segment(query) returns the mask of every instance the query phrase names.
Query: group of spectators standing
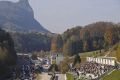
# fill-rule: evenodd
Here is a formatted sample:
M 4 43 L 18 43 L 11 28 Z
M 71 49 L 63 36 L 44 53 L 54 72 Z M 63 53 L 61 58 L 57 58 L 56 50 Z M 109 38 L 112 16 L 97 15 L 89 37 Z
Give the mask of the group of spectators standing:
M 13 72 L 13 78 L 14 80 L 18 79 L 23 80 L 27 79 L 30 80 L 34 80 L 35 78 L 35 70 L 33 66 L 29 65 L 23 65 L 18 68 L 13 69 L 12 74 Z
M 91 78 L 92 79 L 93 78 L 97 78 L 111 70 L 112 70 L 116 67 L 114 66 L 109 65 L 99 64 L 95 62 L 87 62 L 83 64 L 81 64 L 79 68 L 75 68 L 75 72 L 77 73 L 77 76 L 79 76 L 83 75 Z
M 23 80 L 27 79 L 30 80 L 34 80 L 35 76 L 35 66 L 32 62 L 28 56 L 21 55 L 23 56 L 18 56 L 17 66 L 12 70 L 12 75 L 14 80 L 20 80 L 18 79 Z

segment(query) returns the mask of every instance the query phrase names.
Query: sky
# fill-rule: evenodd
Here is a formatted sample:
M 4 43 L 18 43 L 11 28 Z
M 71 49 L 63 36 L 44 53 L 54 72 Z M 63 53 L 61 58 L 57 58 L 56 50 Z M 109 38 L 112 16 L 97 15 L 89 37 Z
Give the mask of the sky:
M 68 29 L 76 26 L 84 26 L 88 24 L 90 24 L 94 22 L 101 21 L 113 22 L 117 23 L 120 22 L 120 0 L 29 0 L 30 4 L 34 11 L 35 18 L 39 21 L 41 25 L 50 31 L 56 33 L 62 33 Z M 8 0 L 11 1 L 19 1 L 17 0 Z

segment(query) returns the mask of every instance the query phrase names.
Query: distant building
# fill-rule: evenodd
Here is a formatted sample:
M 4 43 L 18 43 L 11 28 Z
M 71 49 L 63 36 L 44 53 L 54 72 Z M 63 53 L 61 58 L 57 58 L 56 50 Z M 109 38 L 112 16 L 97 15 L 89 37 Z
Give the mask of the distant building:
M 86 58 L 88 62 L 95 62 L 101 64 L 110 65 L 115 66 L 116 58 L 114 57 L 98 57 L 96 58 L 92 57 L 88 57 Z

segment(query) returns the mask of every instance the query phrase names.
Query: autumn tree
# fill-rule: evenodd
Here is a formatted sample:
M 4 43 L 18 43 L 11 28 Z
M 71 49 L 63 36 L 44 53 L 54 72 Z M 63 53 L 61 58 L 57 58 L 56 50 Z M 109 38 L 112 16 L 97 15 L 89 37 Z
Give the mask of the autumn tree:
M 91 51 L 96 50 L 100 50 L 104 48 L 108 49 L 108 48 L 113 46 L 115 44 L 120 41 L 120 26 L 110 22 L 95 22 L 97 23 L 90 24 L 83 27 L 77 27 L 70 29 L 69 29 L 62 34 L 63 42 L 64 43 L 63 48 L 63 52 L 68 54 L 69 55 L 74 55 L 81 52 Z
M 53 37 L 51 45 L 51 51 L 54 52 L 61 52 L 62 51 L 63 43 L 62 36 L 61 35 L 57 35 Z
M 52 40 L 51 47 L 51 51 L 53 52 L 57 52 L 57 44 L 53 41 Z
M 64 73 L 68 72 L 70 67 L 69 68 L 70 61 L 69 57 L 65 57 L 63 61 L 60 62 L 59 66 L 59 70 L 63 73 Z
M 72 52 L 72 42 L 69 38 L 66 43 L 65 43 L 63 47 L 63 51 L 64 55 L 71 55 L 69 56 L 73 55 Z
M 113 44 L 113 28 L 107 28 L 107 29 L 104 35 L 105 43 L 105 48 L 107 46 L 108 47 Z

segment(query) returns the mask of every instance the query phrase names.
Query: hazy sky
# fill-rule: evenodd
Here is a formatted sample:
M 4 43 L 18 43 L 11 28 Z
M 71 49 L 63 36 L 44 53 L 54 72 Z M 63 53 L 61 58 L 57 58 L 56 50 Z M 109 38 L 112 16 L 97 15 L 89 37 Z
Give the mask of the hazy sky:
M 83 26 L 93 22 L 101 21 L 105 21 L 120 22 L 120 0 L 29 0 L 32 7 L 34 11 L 35 17 L 44 27 L 52 32 L 60 33 L 64 32 L 67 28 L 70 28 L 78 25 Z M 17 0 L 9 0 L 12 1 L 19 1 Z

